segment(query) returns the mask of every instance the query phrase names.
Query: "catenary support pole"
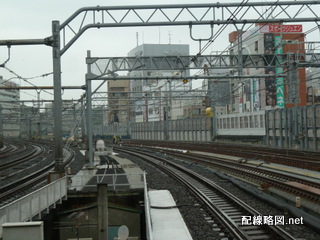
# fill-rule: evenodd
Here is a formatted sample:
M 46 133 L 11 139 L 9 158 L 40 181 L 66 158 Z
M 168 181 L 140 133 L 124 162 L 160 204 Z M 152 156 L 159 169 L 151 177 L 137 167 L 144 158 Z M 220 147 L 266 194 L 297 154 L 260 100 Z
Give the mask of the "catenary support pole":
M 92 136 L 93 138 L 92 123 L 92 84 L 90 78 L 91 80 L 91 64 L 87 64 L 86 84 L 87 89 L 86 96 L 86 116 L 87 122 L 86 120 L 87 126 L 87 141 L 88 147 L 87 145 L 89 163 L 89 167 L 93 167 L 93 141 Z M 87 53 L 87 57 L 89 58 L 91 57 L 91 53 L 88 49 Z
M 209 86 L 210 91 L 211 105 L 210 103 L 212 110 L 212 135 L 211 139 L 213 142 L 216 141 L 217 133 L 217 121 L 216 104 L 216 100 L 217 100 L 215 91 L 217 90 L 215 89 L 214 88 L 214 81 L 212 78 L 211 82 L 209 79 Z
M 2 107 L 0 104 L 0 148 L 4 147 L 3 146 L 3 123 L 2 118 L 3 120 L 2 113 Z
M 53 48 L 52 46 L 53 64 L 53 74 L 54 96 L 54 104 L 53 108 L 54 112 L 54 138 L 55 148 L 54 153 L 55 159 L 55 163 L 54 172 L 64 172 L 63 163 L 63 159 L 62 136 L 62 108 L 61 85 L 61 66 L 60 43 L 60 35 L 59 28 L 60 24 L 59 21 L 53 21 L 52 24 Z

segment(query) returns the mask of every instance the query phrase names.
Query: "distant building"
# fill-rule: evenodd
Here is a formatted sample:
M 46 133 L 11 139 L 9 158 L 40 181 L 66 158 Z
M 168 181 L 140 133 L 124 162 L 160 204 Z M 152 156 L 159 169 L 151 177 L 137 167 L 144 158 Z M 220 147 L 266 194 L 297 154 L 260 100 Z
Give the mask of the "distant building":
M 108 123 L 125 123 L 129 120 L 128 118 L 128 114 L 130 111 L 131 104 L 129 100 L 130 82 L 129 80 L 109 80 L 108 83 L 108 106 L 107 119 Z
M 294 74 L 297 76 L 294 81 L 290 81 L 294 78 L 288 78 L 284 82 L 284 78 L 272 76 L 264 79 L 260 78 L 244 79 L 231 82 L 231 107 L 233 112 L 242 112 L 255 111 L 261 109 L 269 110 L 271 109 L 292 107 L 297 96 L 298 98 L 299 106 L 305 106 L 307 102 L 306 77 L 305 68 L 298 68 Z M 259 24 L 242 34 L 241 37 L 242 42 L 239 42 L 238 32 L 233 32 L 229 34 L 229 41 L 233 44 L 229 51 L 233 54 L 237 55 L 239 51 L 239 43 L 242 44 L 242 54 L 265 54 L 266 57 L 276 54 L 304 53 L 304 39 L 305 35 L 302 31 L 302 25 L 283 25 L 281 30 L 281 24 Z M 241 75 L 256 75 L 260 74 L 292 72 L 288 71 L 290 63 L 284 62 L 280 63 L 274 68 L 248 68 L 244 67 Z M 239 74 L 238 69 L 234 69 L 235 75 Z M 297 78 L 299 82 L 297 87 L 295 81 Z M 259 62 L 263 67 L 265 63 Z
M 130 98 L 135 100 L 130 111 L 131 115 L 130 119 L 134 122 L 138 122 L 161 121 L 165 119 L 172 119 L 177 114 L 173 113 L 175 108 L 172 100 L 174 96 L 179 95 L 178 91 L 186 91 L 191 89 L 191 83 L 189 82 L 185 84 L 181 81 L 172 81 L 157 79 L 157 77 L 173 77 L 177 72 L 170 70 L 135 70 L 130 73 L 130 77 L 154 77 L 154 79 L 148 80 L 130 80 Z M 128 56 L 134 56 L 138 57 L 149 56 L 189 56 L 189 45 L 181 44 L 143 44 L 131 50 L 128 54 Z M 189 69 L 182 73 L 186 76 L 190 75 Z M 148 67 L 148 62 L 144 64 Z
M 225 78 L 217 79 L 211 78 L 213 79 L 204 79 L 202 83 L 202 90 L 207 90 L 206 97 L 204 100 L 204 104 L 203 105 L 207 108 L 212 108 L 212 103 L 214 103 L 215 107 L 215 111 L 217 115 L 222 115 L 230 113 L 230 85 L 231 81 L 229 77 L 230 73 L 230 69 L 209 69 L 207 73 L 210 76 L 218 76 L 222 77 L 225 76 Z
M 319 82 L 320 76 L 320 69 L 318 68 L 309 68 L 307 72 L 307 80 L 308 78 L 307 85 L 307 101 L 308 105 L 316 104 L 320 104 L 320 80 Z
M 4 137 L 20 137 L 20 92 L 18 88 L 17 90 L 18 85 L 16 83 L 6 80 L 1 76 L 0 77 L 0 86 L 3 87 L 11 87 L 8 89 L 4 89 L 0 90 L 0 100 L 2 119 L 1 118 L 0 121 L 2 120 L 2 124 L 3 134 Z
M 81 112 L 80 105 L 76 104 L 72 101 L 62 101 L 62 123 L 61 127 L 62 131 L 62 137 L 66 139 L 70 137 L 79 137 L 79 133 L 78 131 L 81 126 L 80 125 Z M 54 127 L 52 123 L 54 118 L 54 103 L 45 103 L 44 108 L 40 113 L 40 134 L 39 136 L 43 138 L 52 136 L 53 138 Z M 34 135 L 35 133 L 31 134 Z

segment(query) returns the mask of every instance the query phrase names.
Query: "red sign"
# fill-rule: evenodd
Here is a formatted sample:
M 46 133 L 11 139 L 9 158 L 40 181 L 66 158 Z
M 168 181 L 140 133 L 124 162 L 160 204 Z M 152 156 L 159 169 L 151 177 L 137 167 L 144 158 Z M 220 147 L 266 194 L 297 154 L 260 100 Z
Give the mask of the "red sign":
M 287 33 L 293 33 L 302 32 L 302 25 L 267 25 L 263 25 L 265 26 L 261 26 L 260 31 L 262 33 L 282 33 L 280 32 Z

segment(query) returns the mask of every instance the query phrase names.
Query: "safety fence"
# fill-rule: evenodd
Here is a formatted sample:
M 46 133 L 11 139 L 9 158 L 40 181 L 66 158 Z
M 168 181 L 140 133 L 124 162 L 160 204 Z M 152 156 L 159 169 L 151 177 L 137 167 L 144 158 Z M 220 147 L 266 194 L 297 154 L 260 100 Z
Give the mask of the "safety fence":
M 61 203 L 63 199 L 66 199 L 67 195 L 67 178 L 63 177 L 45 186 L 40 189 L 25 196 L 11 203 L 0 208 L 0 240 L 2 237 L 2 224 L 6 223 L 15 222 L 19 222 L 32 221 L 32 218 L 37 216 L 38 214 L 41 219 L 41 214 L 45 209 L 48 214 L 50 207 L 55 207 L 57 202 Z
M 188 118 L 184 119 L 163 121 L 145 122 L 131 123 L 126 130 L 130 135 L 130 139 L 141 140 L 156 140 L 179 141 L 208 142 L 213 140 L 213 133 L 217 139 L 246 140 L 250 140 L 258 139 L 257 143 L 263 144 L 276 147 L 283 147 L 318 151 L 320 143 L 320 105 L 309 105 L 311 106 L 276 109 L 267 111 L 263 110 L 251 112 L 227 114 L 217 116 L 214 123 L 213 117 Z M 215 132 L 213 126 L 216 126 Z
M 270 111 L 266 111 L 266 124 L 267 136 L 266 134 L 267 143 L 272 146 L 302 149 L 309 150 L 313 150 L 318 151 L 320 143 L 319 144 L 320 130 L 320 105 L 313 105 L 309 106 L 294 108 L 287 108 L 274 110 Z
M 202 142 L 211 141 L 213 132 L 213 119 L 209 117 L 203 117 L 199 118 L 194 118 L 168 121 L 144 122 L 131 124 L 131 133 L 132 139 L 153 140 L 191 141 Z M 230 114 L 217 116 L 217 132 L 216 130 L 217 137 L 226 136 L 254 136 L 263 137 L 266 135 L 265 124 L 265 111 L 259 111 L 255 112 Z

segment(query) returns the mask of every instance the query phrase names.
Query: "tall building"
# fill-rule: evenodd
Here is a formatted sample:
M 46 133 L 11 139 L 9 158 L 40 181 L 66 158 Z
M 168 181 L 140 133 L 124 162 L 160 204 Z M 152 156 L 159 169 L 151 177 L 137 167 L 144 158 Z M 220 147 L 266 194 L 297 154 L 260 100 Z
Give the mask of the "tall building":
M 1 114 L 0 121 L 2 121 L 3 137 L 20 137 L 20 92 L 18 88 L 17 90 L 18 85 L 13 82 L 4 79 L 0 75 L 0 87 L 9 87 L 9 89 L 4 89 L 0 90 L 0 96 Z
M 174 108 L 172 99 L 175 95 L 179 94 L 178 91 L 188 91 L 191 87 L 191 83 L 184 83 L 181 81 L 172 81 L 164 79 L 157 79 L 157 77 L 171 77 L 176 75 L 178 70 L 161 70 L 148 69 L 144 70 L 137 70 L 130 73 L 130 77 L 154 77 L 154 79 L 142 80 L 130 80 L 130 96 L 134 102 L 131 111 L 131 121 L 136 122 L 160 121 L 166 118 L 171 119 L 174 114 L 172 112 Z M 128 54 L 129 57 L 135 56 L 137 57 L 160 56 L 189 56 L 189 45 L 181 44 L 143 44 L 131 50 Z M 181 75 L 189 76 L 190 74 L 189 70 L 185 70 Z M 150 65 L 146 61 L 145 66 Z
M 286 82 L 284 78 L 271 76 L 267 78 L 251 78 L 233 81 L 231 88 L 232 101 L 231 103 L 233 112 L 244 112 L 262 109 L 286 108 L 291 107 L 296 103 L 300 106 L 305 106 L 307 102 L 306 85 L 306 75 L 305 68 L 298 68 L 293 67 L 295 63 L 285 61 L 290 58 L 288 57 L 281 62 L 277 62 L 275 67 L 268 67 L 262 62 L 258 62 L 259 66 L 265 66 L 265 68 L 250 68 L 243 65 L 242 72 L 238 73 L 240 69 L 234 69 L 236 75 L 250 75 L 287 73 Z M 302 25 L 259 24 L 249 30 L 242 33 L 240 38 L 238 32 L 233 32 L 229 34 L 229 41 L 233 44 L 229 51 L 233 54 L 237 55 L 241 49 L 243 55 L 248 54 L 258 54 L 265 55 L 267 60 L 277 54 L 285 54 L 288 56 L 295 53 L 304 53 L 304 39 L 305 35 L 302 31 Z
M 113 81 L 112 79 L 112 81 L 108 81 L 108 104 L 107 119 L 108 123 L 125 123 L 129 120 L 128 118 L 128 114 L 130 110 L 129 93 L 130 87 L 129 89 L 130 81 L 128 80 L 117 80 Z

